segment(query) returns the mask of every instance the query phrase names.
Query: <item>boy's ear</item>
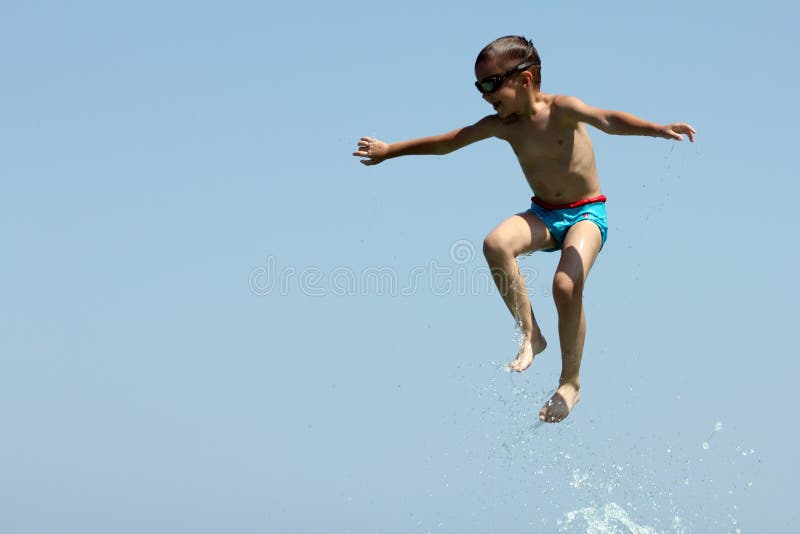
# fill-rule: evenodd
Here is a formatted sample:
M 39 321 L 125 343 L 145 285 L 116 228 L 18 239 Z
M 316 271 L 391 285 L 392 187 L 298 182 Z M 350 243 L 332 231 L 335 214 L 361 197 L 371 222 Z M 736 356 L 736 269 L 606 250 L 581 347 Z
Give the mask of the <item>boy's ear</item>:
M 532 75 L 529 71 L 524 71 L 519 74 L 524 85 L 526 86 L 532 83 L 533 76 Z

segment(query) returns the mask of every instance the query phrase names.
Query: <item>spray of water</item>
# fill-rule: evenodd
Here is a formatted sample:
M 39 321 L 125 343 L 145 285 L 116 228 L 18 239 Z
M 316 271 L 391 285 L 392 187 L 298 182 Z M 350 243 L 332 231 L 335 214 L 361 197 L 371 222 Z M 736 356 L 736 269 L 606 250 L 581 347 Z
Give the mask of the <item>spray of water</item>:
M 541 424 L 536 416 L 539 408 L 554 392 L 548 389 L 530 390 L 523 383 L 544 383 L 536 375 L 535 366 L 529 370 L 530 380 L 516 373 L 503 373 L 498 362 L 492 362 L 493 372 L 487 384 L 475 388 L 485 408 L 479 415 L 484 427 L 497 429 L 485 435 L 490 458 L 481 459 L 481 477 L 487 478 L 487 485 L 497 484 L 498 479 L 512 488 L 509 500 L 515 502 L 524 494 L 524 513 L 533 532 L 647 533 L 658 532 L 739 531 L 737 514 L 745 501 L 759 462 L 756 451 L 736 443 L 734 434 L 726 433 L 722 418 L 710 421 L 708 434 L 697 436 L 639 436 L 634 429 L 622 435 L 601 420 L 575 416 L 555 425 Z

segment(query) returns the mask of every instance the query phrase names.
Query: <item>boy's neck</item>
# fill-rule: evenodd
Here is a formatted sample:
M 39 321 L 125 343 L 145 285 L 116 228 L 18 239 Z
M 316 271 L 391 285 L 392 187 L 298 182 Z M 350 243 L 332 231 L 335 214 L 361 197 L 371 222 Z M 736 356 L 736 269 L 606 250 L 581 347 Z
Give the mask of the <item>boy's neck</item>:
M 536 86 L 529 90 L 525 96 L 525 100 L 522 102 L 523 107 L 521 115 L 526 116 L 534 116 L 541 110 L 545 95 L 541 92 L 540 87 Z

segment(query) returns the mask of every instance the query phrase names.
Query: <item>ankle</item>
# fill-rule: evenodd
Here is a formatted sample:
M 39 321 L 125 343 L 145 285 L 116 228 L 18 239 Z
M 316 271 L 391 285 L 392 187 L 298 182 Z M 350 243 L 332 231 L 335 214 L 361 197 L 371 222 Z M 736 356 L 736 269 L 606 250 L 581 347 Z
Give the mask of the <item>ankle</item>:
M 579 377 L 564 378 L 562 377 L 559 382 L 559 387 L 564 386 L 568 386 L 572 388 L 576 391 L 580 391 L 580 381 Z
M 536 332 L 522 331 L 519 338 L 520 342 L 520 345 L 524 345 L 528 344 L 533 345 L 534 341 L 538 337 Z M 540 335 L 540 331 L 538 334 Z

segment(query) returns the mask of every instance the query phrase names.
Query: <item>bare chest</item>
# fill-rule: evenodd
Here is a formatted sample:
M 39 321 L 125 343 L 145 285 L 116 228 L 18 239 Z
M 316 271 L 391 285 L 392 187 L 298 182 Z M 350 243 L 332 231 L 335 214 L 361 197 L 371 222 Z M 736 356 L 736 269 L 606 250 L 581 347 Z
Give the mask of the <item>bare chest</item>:
M 518 159 L 523 165 L 527 164 L 532 165 L 544 160 L 551 161 L 562 161 L 568 164 L 572 159 L 575 146 L 575 129 L 560 127 L 552 121 L 544 119 L 523 125 L 510 131 L 507 139 Z

